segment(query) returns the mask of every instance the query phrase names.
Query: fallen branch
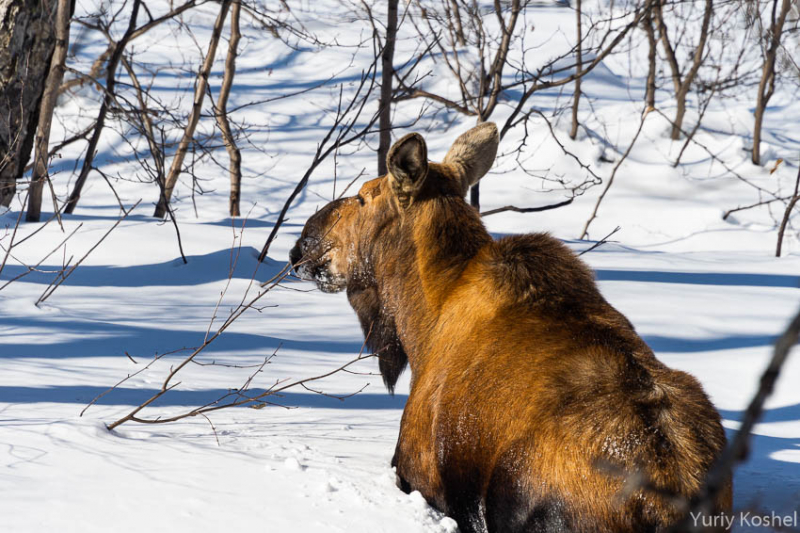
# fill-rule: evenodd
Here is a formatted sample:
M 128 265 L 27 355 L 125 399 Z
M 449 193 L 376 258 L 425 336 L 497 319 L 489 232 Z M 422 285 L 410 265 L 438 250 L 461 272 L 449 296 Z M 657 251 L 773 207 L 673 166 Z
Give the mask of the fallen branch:
M 727 220 L 730 215 L 737 212 L 751 209 L 757 207 L 770 204 L 775 202 L 782 201 L 790 200 L 792 197 L 779 197 L 768 200 L 763 200 L 746 206 L 742 206 L 735 208 L 729 210 L 723 213 L 722 220 Z
M 124 377 L 114 385 L 94 397 L 83 409 L 78 416 L 82 417 L 87 410 L 104 396 L 116 389 L 125 382 L 149 369 L 151 365 L 165 356 L 176 352 L 166 352 L 161 354 L 157 354 L 148 364 L 137 371 Z M 126 352 L 125 355 L 132 361 L 137 364 L 135 360 Z M 176 350 L 177 351 L 181 351 L 184 349 Z
M 480 213 L 480 216 L 483 217 L 503 212 L 511 211 L 521 213 L 539 212 L 559 208 L 570 204 L 574 201 L 574 197 L 558 203 L 542 206 L 525 208 L 521 208 L 510 205 Z
M 241 305 L 234 309 L 225 321 L 212 336 L 207 336 L 202 345 L 198 347 L 178 365 L 172 368 L 164 380 L 160 389 L 146 401 L 135 408 L 127 415 L 106 426 L 110 431 L 124 423 L 131 421 L 143 423 L 148 423 L 146 419 L 137 417 L 138 413 L 181 383 L 171 384 L 174 377 L 219 337 L 249 308 L 269 292 L 288 275 L 291 266 L 287 264 L 281 271 L 269 280 L 270 285 L 264 290 L 260 292 L 245 305 Z M 200 414 L 200 410 L 192 415 Z M 168 419 L 156 419 L 166 421 Z M 153 420 L 149 423 L 157 423 Z

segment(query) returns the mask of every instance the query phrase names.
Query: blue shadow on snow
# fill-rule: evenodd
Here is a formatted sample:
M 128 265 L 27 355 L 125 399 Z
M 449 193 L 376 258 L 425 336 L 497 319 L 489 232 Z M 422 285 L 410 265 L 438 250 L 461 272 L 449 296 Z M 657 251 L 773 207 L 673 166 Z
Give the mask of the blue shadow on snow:
M 269 402 L 288 407 L 355 409 L 364 409 L 379 410 L 394 409 L 403 410 L 408 396 L 401 394 L 392 395 L 376 393 L 360 393 L 342 400 L 319 394 L 308 392 L 284 392 L 264 399 Z M 44 403 L 87 404 L 99 395 L 108 390 L 108 387 L 86 386 L 58 386 L 48 387 L 0 386 L 0 403 Z M 194 407 L 214 402 L 228 393 L 227 389 L 182 390 L 175 389 L 170 391 L 151 405 L 155 407 L 176 406 Z M 117 388 L 98 400 L 95 405 L 128 406 L 139 405 L 154 395 L 158 389 Z M 264 389 L 250 389 L 249 397 L 264 392 Z M 225 403 L 236 398 L 231 396 Z
M 800 276 L 771 274 L 729 273 L 705 273 L 657 271 L 613 270 L 603 269 L 595 270 L 598 281 L 623 281 L 692 284 L 726 286 L 782 287 L 793 288 L 800 288 Z

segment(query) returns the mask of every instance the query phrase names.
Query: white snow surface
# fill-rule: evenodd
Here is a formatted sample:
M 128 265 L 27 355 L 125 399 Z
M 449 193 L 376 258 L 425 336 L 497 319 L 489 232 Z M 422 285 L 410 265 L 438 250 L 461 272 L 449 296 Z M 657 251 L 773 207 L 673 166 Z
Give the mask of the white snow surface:
M 257 269 L 256 255 L 328 127 L 342 81 L 346 96 L 370 62 L 372 30 L 336 1 L 299 6 L 297 14 L 311 31 L 353 46 L 320 50 L 306 43 L 294 50 L 243 17 L 245 35 L 231 107 L 313 87 L 333 76 L 330 84 L 291 98 L 247 107 L 232 117 L 248 125 L 249 143 L 244 147 L 243 220 L 227 217 L 227 172 L 206 158 L 196 164 L 205 194 L 193 196 L 188 179 L 179 183 L 174 203 L 188 265 L 181 262 L 173 225 L 149 217 L 159 190 L 145 181 L 126 144 L 109 132 L 97 156 L 124 205 L 140 204 L 43 304 L 34 305 L 64 260 L 81 258 L 120 217 L 117 200 L 104 179 L 92 173 L 75 214 L 64 216 L 64 230 L 77 235 L 34 272 L 0 289 L 0 531 L 18 533 L 135 531 L 456 532 L 455 522 L 429 507 L 418 493 L 407 495 L 397 489 L 390 462 L 410 381 L 406 371 L 392 397 L 384 390 L 374 359 L 310 385 L 329 397 L 299 387 L 289 390 L 264 409 L 235 408 L 163 425 L 124 424 L 110 433 L 105 427 L 156 392 L 186 351 L 166 356 L 83 411 L 91 400 L 162 353 L 202 344 L 236 252 L 239 260 L 214 322 L 217 328 L 248 289 L 254 270 L 256 282 L 267 281 L 283 267 L 307 217 L 366 169 L 350 191 L 374 175 L 377 135 L 326 160 L 294 203 L 267 260 Z M 596 271 L 602 293 L 629 318 L 664 363 L 697 376 L 721 413 L 730 437 L 738 426 L 776 339 L 800 304 L 800 240 L 795 229 L 787 232 L 783 258 L 773 257 L 782 203 L 736 213 L 723 221 L 723 211 L 760 201 L 759 190 L 729 174 L 719 161 L 761 187 L 786 194 L 794 184 L 800 140 L 800 101 L 793 89 L 781 88 L 767 111 L 763 168 L 750 165 L 745 149 L 752 130 L 753 88 L 742 88 L 742 97 L 711 104 L 697 136 L 718 159 L 693 144 L 677 169 L 670 165 L 683 143 L 669 141 L 667 121 L 651 112 L 639 142 L 619 171 L 586 240 L 576 240 L 603 186 L 594 187 L 565 208 L 533 214 L 503 213 L 484 219 L 493 235 L 548 231 L 580 252 L 620 225 L 612 241 L 582 256 Z M 150 418 L 170 416 L 213 401 L 242 384 L 266 356 L 276 353 L 252 384 L 261 391 L 279 381 L 322 375 L 356 357 L 364 337 L 344 295 L 321 294 L 312 284 L 290 279 L 274 289 L 209 346 L 197 361 L 216 365 L 188 365 L 173 381 L 180 384 L 141 414 Z M 735 471 L 735 508 L 792 512 L 800 498 L 800 354 L 789 359 L 753 440 L 750 459 Z M 614 164 L 598 161 L 601 152 L 618 159 L 638 126 L 645 71 L 628 72 L 625 58 L 611 57 L 584 81 L 586 130 L 603 128 L 615 147 L 605 147 L 583 132 L 575 142 L 567 137 L 568 114 L 554 126 L 561 142 L 607 179 Z M 483 208 L 542 205 L 563 200 L 565 194 L 554 184 L 513 169 L 518 151 L 543 173 L 579 180 L 583 172 L 552 140 L 544 120 L 532 120 L 525 149 L 519 150 L 520 130 L 508 134 L 496 166 L 482 183 Z M 184 55 L 196 63 L 200 53 L 187 34 L 163 27 L 135 42 L 140 60 L 164 68 L 155 83 L 157 95 L 188 108 L 194 75 L 172 66 Z M 536 4 L 525 12 L 534 39 L 556 36 L 534 51 L 542 63 L 574 39 L 574 12 L 564 5 Z M 15 250 L 0 277 L 0 285 L 34 265 L 66 236 L 54 221 Z M 428 138 L 430 159 L 439 161 L 454 138 L 475 121 L 452 114 L 439 114 L 414 126 Z M 87 87 L 61 103 L 53 140 L 90 121 L 98 106 L 97 94 Z M 59 196 L 69 191 L 84 144 L 76 143 L 54 160 L 54 186 Z M 217 6 L 208 4 L 183 16 L 204 50 Z M 72 60 L 84 71 L 105 47 L 102 37 L 90 36 Z M 545 110 L 568 104 L 572 89 L 538 95 L 531 103 Z M 398 60 L 410 57 L 418 43 L 407 24 L 398 43 Z M 452 84 L 443 65 L 431 65 L 430 87 L 444 92 Z M 399 104 L 394 121 L 412 120 L 422 102 Z M 226 46 L 221 45 L 210 83 L 217 96 Z M 675 106 L 667 90 L 659 93 L 658 108 L 671 115 Z M 19 213 L 18 205 L 0 216 L 0 225 L 12 229 Z M 647 55 L 642 34 L 629 43 L 634 57 Z M 17 242 L 42 225 L 22 223 Z M 492 117 L 501 123 L 510 112 L 509 101 Z M 203 119 L 198 130 L 213 133 L 213 120 Z M 214 155 L 225 166 L 228 157 L 221 147 Z M 92 5 L 82 0 L 78 10 L 91 11 Z M 330 396 L 363 392 L 342 400 Z M 770 174 L 778 157 L 786 161 Z

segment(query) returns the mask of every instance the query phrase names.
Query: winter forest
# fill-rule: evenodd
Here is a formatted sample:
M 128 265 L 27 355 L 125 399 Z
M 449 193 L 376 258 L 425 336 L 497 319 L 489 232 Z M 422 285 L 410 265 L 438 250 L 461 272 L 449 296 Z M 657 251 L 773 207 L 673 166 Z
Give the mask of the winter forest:
M 439 499 L 392 462 L 401 425 L 425 434 L 424 415 L 407 406 L 413 388 L 436 381 L 457 402 L 488 406 L 494 397 L 511 421 L 533 391 L 512 389 L 517 371 L 495 364 L 481 387 L 450 387 L 448 359 L 423 375 L 401 327 L 395 335 L 412 364 L 387 391 L 387 362 L 354 303 L 353 289 L 328 291 L 334 259 L 303 275 L 312 223 L 340 205 L 342 219 L 316 239 L 327 242 L 365 203 L 378 214 L 395 210 L 405 226 L 424 202 L 423 181 L 408 188 L 420 163 L 428 181 L 451 161 L 467 170 L 483 165 L 488 173 L 463 182 L 463 213 L 501 243 L 525 233 L 548 233 L 590 266 L 601 295 L 666 367 L 693 375 L 718 413 L 728 442 L 701 467 L 677 474 L 676 488 L 693 479 L 691 492 L 668 489 L 645 473 L 667 461 L 624 451 L 638 439 L 592 438 L 602 456 L 638 464 L 634 469 L 599 459 L 590 464 L 620 494 L 603 502 L 611 508 L 624 498 L 668 502 L 671 525 L 647 531 L 800 531 L 800 355 L 792 353 L 800 326 L 800 2 L 784 0 L 0 0 L 0 531 L 11 533 L 258 530 L 297 532 L 637 531 L 639 526 L 600 527 L 571 517 L 547 522 L 531 510 L 529 523 L 516 529 L 492 518 L 491 482 L 477 521 L 465 520 L 450 492 Z M 465 132 L 488 132 L 485 123 L 496 123 L 496 157 L 453 159 L 483 145 L 459 145 Z M 384 235 L 369 245 L 393 252 L 403 272 L 435 252 L 417 245 L 415 256 Z M 486 446 L 487 433 L 454 432 L 435 440 L 439 459 L 459 445 Z M 730 523 L 697 520 L 729 486 L 733 478 Z M 459 337 L 493 340 L 490 326 L 469 330 L 466 318 L 437 339 L 455 347 Z M 701 414 L 699 408 L 654 422 L 668 439 Z M 379 176 L 398 199 L 382 208 L 364 193 Z M 554 452 L 568 473 L 579 472 L 565 445 Z M 684 402 L 686 395 L 665 385 L 663 406 Z M 476 313 L 493 298 L 489 290 L 476 304 L 458 303 L 463 312 Z M 402 301 L 375 310 L 382 316 L 400 312 Z M 598 392 L 578 406 L 609 403 Z M 566 426 L 576 439 L 587 438 L 582 425 Z M 359 238 L 365 239 L 365 215 L 356 213 Z M 560 508 L 570 508 L 574 493 L 561 492 Z M 535 374 L 539 361 L 516 357 Z M 403 143 L 423 142 L 419 157 Z M 438 464 L 444 480 L 453 472 Z

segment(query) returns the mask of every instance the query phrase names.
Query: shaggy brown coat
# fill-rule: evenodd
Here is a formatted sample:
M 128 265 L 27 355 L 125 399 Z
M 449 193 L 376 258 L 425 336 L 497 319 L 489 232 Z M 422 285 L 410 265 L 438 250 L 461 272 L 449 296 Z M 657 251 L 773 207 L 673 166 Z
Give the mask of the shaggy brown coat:
M 482 124 L 458 138 L 441 164 L 428 162 L 425 141 L 414 133 L 398 141 L 388 155 L 389 174 L 365 183 L 357 196 L 333 201 L 309 219 L 290 257 L 299 274 L 328 292 L 345 290 L 371 346 L 380 356 L 380 369 L 390 392 L 408 362 L 413 376 L 393 462 L 402 489 L 420 491 L 429 503 L 456 519 L 462 532 L 570 531 L 575 532 L 632 532 L 663 531 L 680 515 L 669 495 L 691 498 L 726 443 L 719 415 L 694 377 L 663 365 L 633 329 L 631 323 L 601 296 L 590 269 L 559 241 L 545 234 L 520 235 L 493 240 L 478 215 L 464 200 L 466 190 L 490 169 L 499 140 L 494 124 Z M 619 472 L 643 475 L 649 487 L 622 491 L 627 477 Z M 715 511 L 731 510 L 730 483 Z

